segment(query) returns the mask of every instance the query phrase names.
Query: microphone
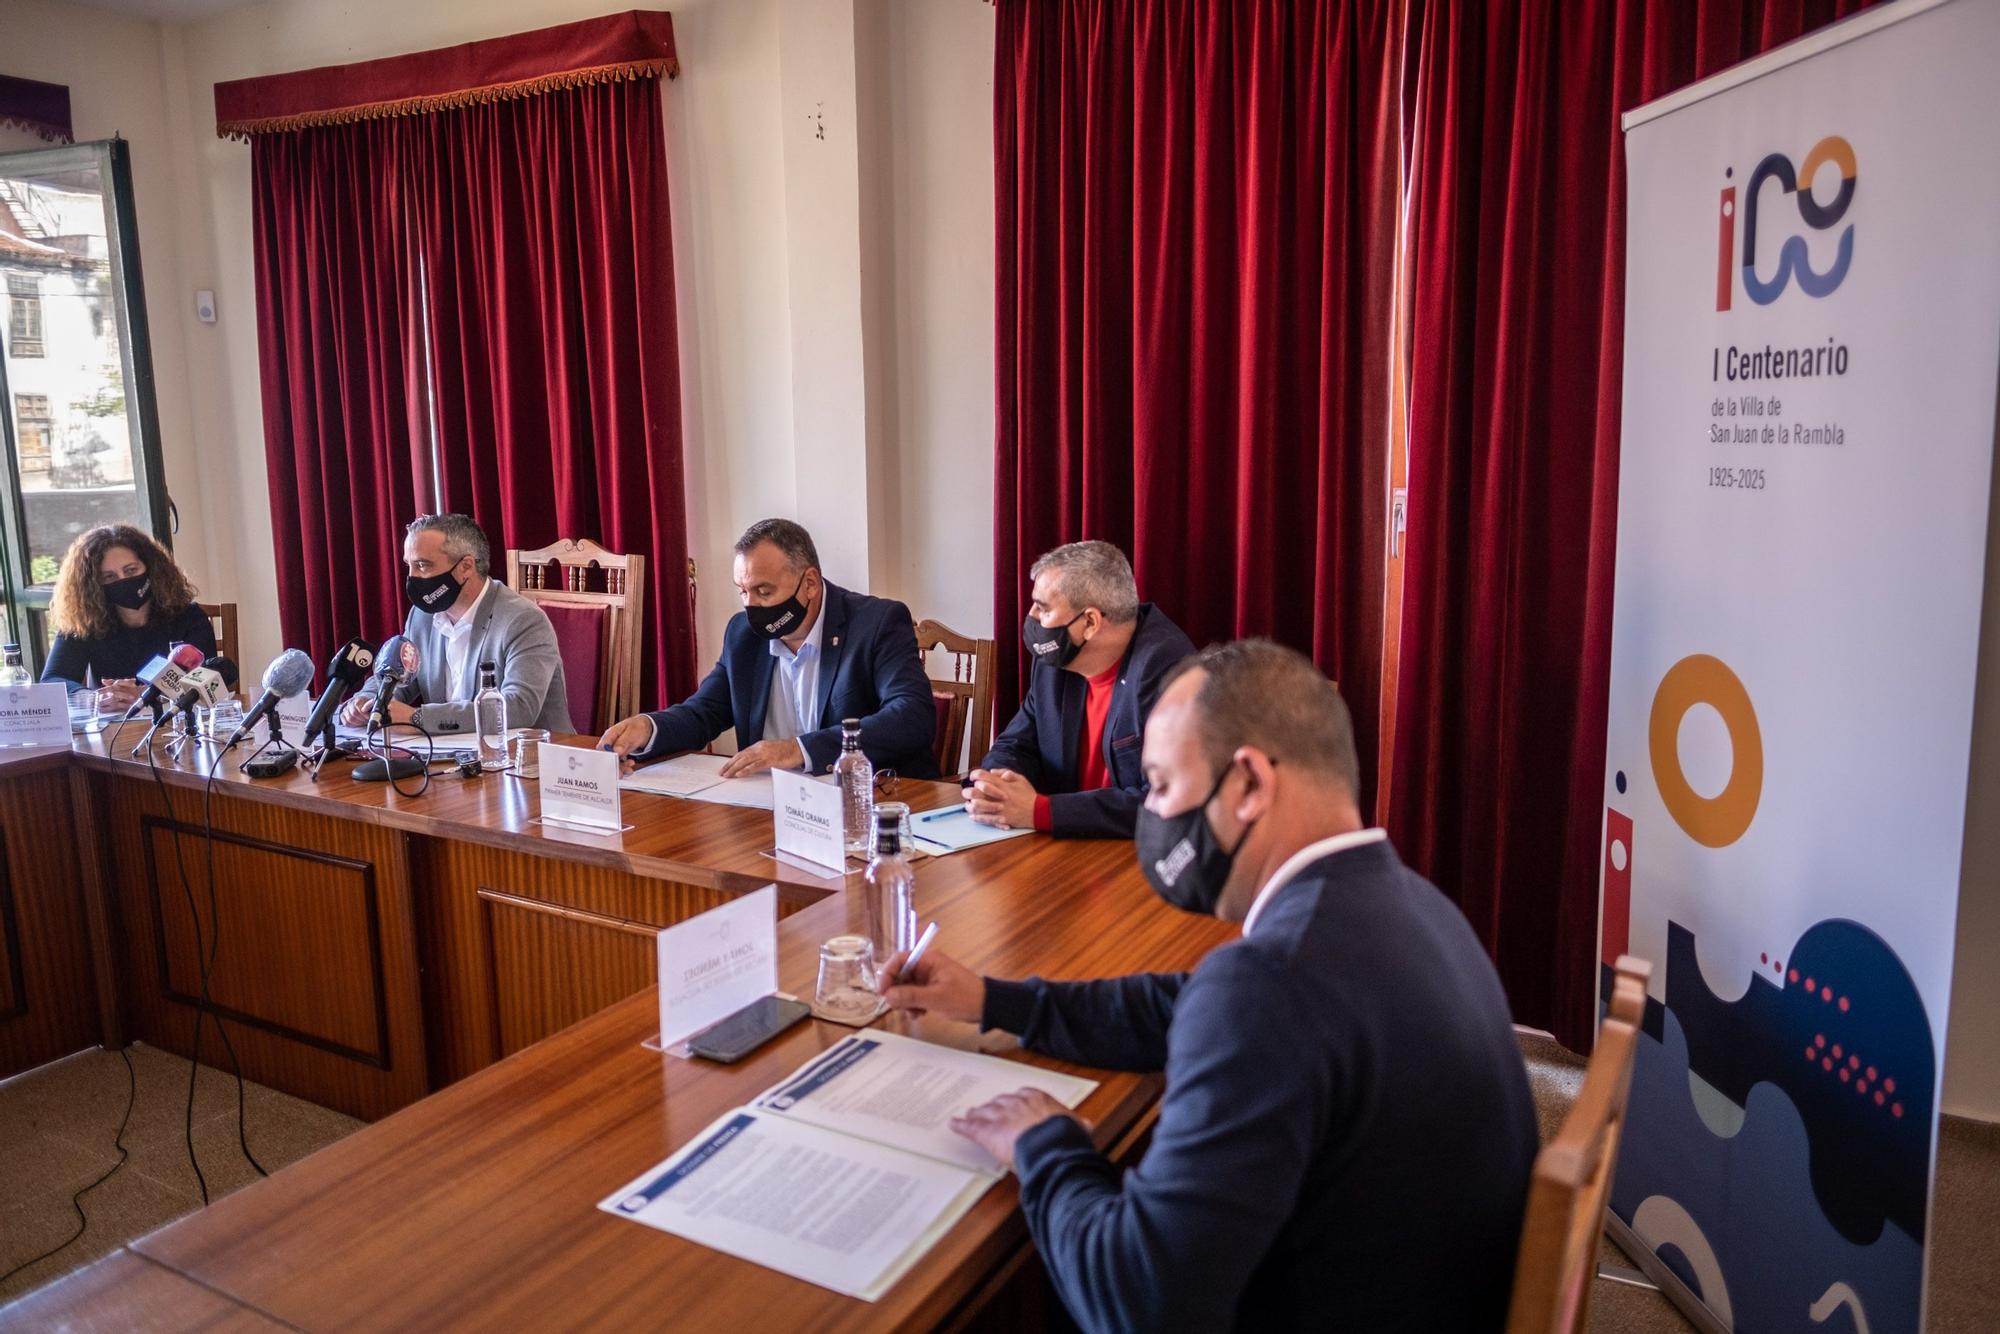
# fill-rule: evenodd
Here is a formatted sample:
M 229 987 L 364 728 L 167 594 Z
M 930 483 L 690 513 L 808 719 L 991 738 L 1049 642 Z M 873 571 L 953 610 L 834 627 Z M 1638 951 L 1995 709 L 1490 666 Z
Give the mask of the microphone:
M 204 657 L 194 645 L 183 644 L 170 655 L 155 656 L 138 672 L 138 679 L 147 682 L 147 688 L 134 702 L 120 722 L 130 721 L 143 709 L 151 707 L 157 709 L 163 700 L 169 701 L 177 699 L 182 689 L 186 673 L 201 668 Z
M 374 650 L 364 641 L 352 638 L 330 661 L 327 668 L 328 683 L 306 724 L 305 734 L 308 739 L 325 734 L 330 742 L 337 710 L 348 694 L 364 681 L 375 660 Z
M 383 643 L 378 653 L 374 684 L 377 691 L 373 723 L 377 727 L 385 729 L 390 726 L 389 702 L 392 696 L 401 698 L 419 663 L 418 650 L 405 636 L 398 633 Z M 357 781 L 393 781 L 419 775 L 427 771 L 429 760 L 412 754 L 397 755 L 386 743 L 376 757 L 355 767 L 352 776 Z
M 237 664 L 231 659 L 219 653 L 205 659 L 201 666 L 219 674 L 223 679 L 227 688 L 231 692 L 236 690 L 240 682 L 240 671 Z
M 378 650 L 373 684 L 377 692 L 374 719 L 376 726 L 385 728 L 390 725 L 389 702 L 408 680 L 411 673 L 411 661 L 415 656 L 414 646 L 403 634 L 395 634 L 385 641 Z
M 185 718 L 188 735 L 198 735 L 198 728 L 195 709 L 203 704 L 211 706 L 230 695 L 230 689 L 224 676 L 219 672 L 204 666 L 187 673 L 183 680 L 182 690 L 173 706 Z
M 270 663 L 262 678 L 263 694 L 224 744 L 226 750 L 250 732 L 256 723 L 268 716 L 273 718 L 273 726 L 277 728 L 276 711 L 281 702 L 309 688 L 313 673 L 309 657 L 299 649 L 288 648 Z

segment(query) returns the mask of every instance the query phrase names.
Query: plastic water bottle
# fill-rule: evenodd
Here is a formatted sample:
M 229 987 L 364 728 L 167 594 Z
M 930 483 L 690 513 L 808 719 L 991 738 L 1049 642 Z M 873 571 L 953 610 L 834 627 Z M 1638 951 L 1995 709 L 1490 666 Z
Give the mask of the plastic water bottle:
M 22 651 L 18 644 L 9 642 L 0 647 L 0 652 L 4 652 L 4 665 L 0 665 L 0 688 L 27 686 L 32 684 L 32 677 L 22 661 Z
M 872 763 L 860 747 L 860 723 L 857 718 L 842 719 L 842 750 L 834 766 L 837 784 L 842 794 L 845 850 L 849 856 L 865 857 L 868 853 L 869 833 L 873 812 L 874 773 Z
M 884 802 L 875 806 L 874 842 L 865 875 L 864 918 L 878 968 L 894 953 L 914 947 L 917 936 L 917 915 L 914 902 L 915 876 L 906 854 L 909 843 L 909 807 L 902 802 Z
M 473 710 L 481 768 L 485 771 L 499 771 L 507 765 L 506 736 L 508 728 L 506 699 L 497 684 L 497 670 L 493 662 L 483 662 L 480 667 L 481 684 L 473 705 Z

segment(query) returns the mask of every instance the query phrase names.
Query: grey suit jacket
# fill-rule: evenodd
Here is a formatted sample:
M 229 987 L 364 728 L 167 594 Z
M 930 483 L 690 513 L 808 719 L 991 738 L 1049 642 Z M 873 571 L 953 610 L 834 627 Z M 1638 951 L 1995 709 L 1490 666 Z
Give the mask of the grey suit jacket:
M 475 612 L 463 680 L 450 680 L 444 641 L 434 615 L 411 608 L 403 633 L 418 650 L 420 663 L 413 690 L 405 686 L 397 695 L 416 706 L 415 722 L 431 734 L 470 733 L 474 728 L 471 700 L 478 690 L 480 663 L 491 661 L 497 666 L 497 680 L 506 699 L 508 727 L 535 726 L 559 733 L 572 732 L 563 664 L 554 630 L 546 614 L 535 604 L 496 579 Z M 373 682 L 361 693 L 374 694 Z

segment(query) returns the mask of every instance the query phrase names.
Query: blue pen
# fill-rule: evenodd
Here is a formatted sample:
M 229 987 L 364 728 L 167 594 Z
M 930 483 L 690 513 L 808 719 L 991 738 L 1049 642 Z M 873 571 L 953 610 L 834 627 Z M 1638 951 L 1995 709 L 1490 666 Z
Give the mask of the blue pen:
M 916 819 L 918 823 L 927 823 L 946 818 L 957 816 L 969 816 L 969 812 L 962 806 L 957 806 L 918 815 Z

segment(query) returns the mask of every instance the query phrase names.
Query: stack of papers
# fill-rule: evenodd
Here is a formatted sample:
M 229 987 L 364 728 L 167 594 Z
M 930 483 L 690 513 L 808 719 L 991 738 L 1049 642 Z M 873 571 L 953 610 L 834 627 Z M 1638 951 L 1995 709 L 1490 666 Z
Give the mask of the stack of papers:
M 996 1159 L 949 1129 L 949 1118 L 1004 1092 L 1040 1087 L 1066 1106 L 1075 1107 L 1097 1086 L 1093 1081 L 871 1030 L 846 1037 L 751 1103 L 722 1117 L 683 1149 L 601 1202 L 599 1208 L 829 1289 L 870 1301 L 879 1299 L 1004 1172 Z
M 730 757 L 701 754 L 686 754 L 641 768 L 620 780 L 620 789 L 768 810 L 774 807 L 772 781 L 768 772 L 745 778 L 724 779 L 720 772 Z

